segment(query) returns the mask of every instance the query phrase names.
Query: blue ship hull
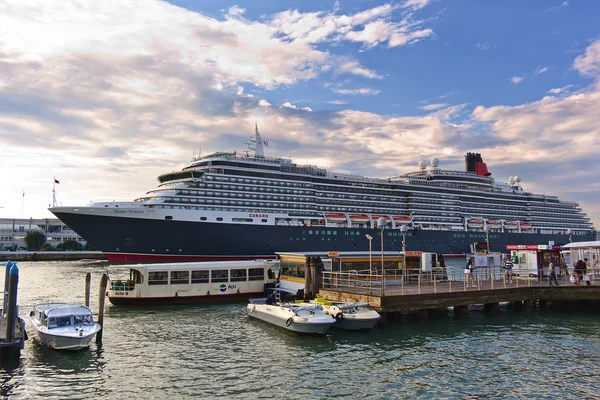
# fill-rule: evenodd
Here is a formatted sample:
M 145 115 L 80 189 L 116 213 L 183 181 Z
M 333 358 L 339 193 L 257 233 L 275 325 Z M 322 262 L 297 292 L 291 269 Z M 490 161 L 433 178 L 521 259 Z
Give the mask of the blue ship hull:
M 380 230 L 373 229 L 236 224 L 108 217 L 55 212 L 57 216 L 98 250 L 103 251 L 109 261 L 125 262 L 148 261 L 232 260 L 239 259 L 273 258 L 276 252 L 343 251 L 369 251 L 369 242 L 365 237 L 366 233 L 372 236 L 372 253 L 381 252 Z M 485 232 L 416 230 L 406 233 L 406 251 L 421 251 L 449 255 L 469 254 L 472 244 L 486 242 Z M 506 246 L 510 244 L 548 244 L 553 240 L 555 245 L 569 243 L 569 236 L 562 234 L 513 233 L 490 232 L 489 237 L 490 251 L 508 253 Z M 399 230 L 385 229 L 384 234 L 384 251 L 401 251 L 403 238 Z M 595 240 L 595 235 L 591 233 L 584 235 L 573 235 L 573 241 L 586 241 Z

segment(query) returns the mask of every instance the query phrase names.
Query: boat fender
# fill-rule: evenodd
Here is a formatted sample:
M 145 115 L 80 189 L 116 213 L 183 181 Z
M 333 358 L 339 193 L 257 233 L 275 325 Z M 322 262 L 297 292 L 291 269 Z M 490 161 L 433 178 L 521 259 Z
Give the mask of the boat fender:
M 344 316 L 343 317 L 343 312 L 339 312 L 339 313 L 335 315 L 335 320 L 339 322 L 339 321 L 343 320 Z
M 287 319 L 286 322 L 286 326 L 288 326 L 288 327 L 292 324 L 293 320 L 291 317 Z

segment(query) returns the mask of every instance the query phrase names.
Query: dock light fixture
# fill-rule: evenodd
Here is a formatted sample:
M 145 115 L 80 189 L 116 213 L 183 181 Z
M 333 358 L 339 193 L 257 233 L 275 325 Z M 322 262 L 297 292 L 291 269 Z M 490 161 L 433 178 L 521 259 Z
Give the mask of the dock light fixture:
M 387 221 L 384 217 L 380 217 L 377 222 L 377 225 L 380 230 L 381 234 L 381 258 L 382 280 L 382 296 L 383 298 L 385 292 L 384 269 L 384 229 L 387 225 Z
M 373 237 L 371 235 L 367 234 L 365 236 L 369 241 L 369 263 L 370 273 L 372 276 L 372 241 Z

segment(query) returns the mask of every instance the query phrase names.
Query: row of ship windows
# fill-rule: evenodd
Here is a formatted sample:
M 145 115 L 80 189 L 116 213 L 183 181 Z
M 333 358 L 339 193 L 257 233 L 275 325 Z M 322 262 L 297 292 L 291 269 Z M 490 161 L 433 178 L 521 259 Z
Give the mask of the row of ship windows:
M 312 196 L 311 191 L 295 190 L 282 190 L 267 188 L 240 186 L 233 185 L 228 189 L 239 190 L 280 193 Z M 340 198 L 344 198 L 355 199 L 363 201 L 369 200 L 378 201 L 382 201 L 381 196 L 374 196 L 342 195 L 334 193 L 316 193 L 317 197 Z M 454 202 L 436 200 L 435 201 L 419 198 L 411 198 L 408 203 L 416 205 L 442 206 L 455 205 L 451 209 L 455 210 L 461 206 L 456 206 Z M 471 201 L 464 199 L 464 204 L 469 204 L 477 206 L 484 204 L 506 204 L 506 202 L 496 201 L 484 199 L 479 199 L 476 201 Z M 520 209 L 523 211 L 533 208 L 522 205 L 512 205 L 510 206 L 502 206 L 494 208 L 514 211 L 516 209 Z M 200 195 L 203 191 L 187 190 L 180 190 L 177 194 L 186 195 Z M 236 194 L 225 192 L 215 192 L 214 196 L 235 196 Z M 538 211 L 553 212 L 545 208 L 534 207 L 533 209 Z M 216 185 L 208 184 L 207 187 L 212 189 L 213 185 L 217 189 L 221 188 L 221 185 L 215 184 Z M 206 195 L 212 196 L 214 192 L 206 192 Z M 251 180 L 262 183 L 266 181 Z M 307 199 L 300 199 L 303 201 L 310 201 Z M 237 194 L 238 197 L 242 197 L 242 194 Z M 559 208 L 572 208 L 567 206 Z M 398 197 L 393 199 L 398 202 Z M 544 214 L 535 214 L 539 216 Z M 556 204 L 552 204 L 554 207 Z
M 247 183 L 266 185 L 280 186 L 295 187 L 312 188 L 311 184 L 296 182 L 286 182 L 278 180 L 268 180 L 230 177 L 217 175 L 218 176 L 207 175 L 205 179 L 210 180 L 226 182 Z M 456 199 L 456 196 L 451 196 L 432 194 L 424 194 L 419 197 L 445 198 Z M 503 200 L 480 199 L 480 202 L 495 204 L 502 204 L 506 202 Z M 552 206 L 555 207 L 569 209 L 574 208 L 570 205 L 551 202 Z M 456 185 L 461 188 L 479 188 L 479 185 Z M 355 191 L 357 188 L 339 188 L 343 191 Z M 385 191 L 380 193 L 389 195 L 389 191 Z M 544 209 L 540 207 L 539 211 L 544 211 Z M 219 173 L 223 173 L 223 170 L 218 170 Z
M 287 187 L 310 188 L 313 186 L 310 184 L 295 182 L 286 182 L 278 180 L 264 180 L 260 179 L 238 178 L 234 177 L 220 176 L 206 175 L 205 179 L 209 181 L 231 182 L 236 183 L 242 183 L 258 185 L 282 186 Z

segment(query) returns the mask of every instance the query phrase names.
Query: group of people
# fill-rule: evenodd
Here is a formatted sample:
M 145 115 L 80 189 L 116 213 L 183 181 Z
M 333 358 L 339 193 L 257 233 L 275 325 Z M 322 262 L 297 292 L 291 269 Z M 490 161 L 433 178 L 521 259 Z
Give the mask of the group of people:
M 588 258 L 584 258 L 583 260 L 578 260 L 575 266 L 573 271 L 573 275 L 575 279 L 575 283 L 576 285 L 580 285 L 581 281 L 584 280 L 585 281 L 587 285 L 591 285 L 590 278 L 588 274 L 587 267 Z
M 585 281 L 587 285 L 591 285 L 590 278 L 587 269 L 587 257 L 582 260 L 579 260 L 576 264 L 573 271 L 572 280 L 576 285 L 580 285 L 582 280 Z M 555 265 L 554 260 L 551 260 L 548 267 L 548 272 L 549 286 L 558 285 L 557 275 L 559 274 L 560 269 L 559 265 Z M 467 287 L 475 286 L 474 281 L 473 272 L 474 268 L 471 259 L 468 259 L 464 271 L 466 288 Z M 514 265 L 510 258 L 503 263 L 504 277 L 504 283 L 513 283 L 513 269 Z

